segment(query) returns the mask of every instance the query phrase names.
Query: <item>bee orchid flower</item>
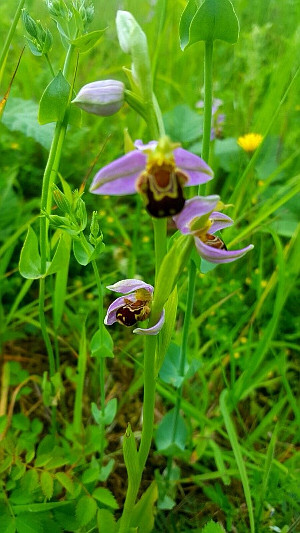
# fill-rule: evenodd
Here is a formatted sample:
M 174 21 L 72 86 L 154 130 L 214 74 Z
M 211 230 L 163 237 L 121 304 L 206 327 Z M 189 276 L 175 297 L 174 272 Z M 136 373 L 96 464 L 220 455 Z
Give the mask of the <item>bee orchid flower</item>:
M 173 218 L 178 229 L 184 234 L 189 234 L 194 236 L 195 244 L 199 255 L 206 260 L 212 263 L 228 263 L 240 258 L 253 248 L 252 243 L 244 248 L 237 250 L 228 250 L 222 239 L 214 234 L 217 232 L 233 224 L 233 220 L 223 213 L 214 210 L 223 205 L 217 195 L 204 197 L 198 196 L 186 201 L 184 208 L 180 213 Z
M 182 148 L 176 143 L 172 143 L 168 137 L 163 137 L 158 141 L 151 141 L 145 145 L 139 140 L 134 143 L 136 149 L 119 158 L 101 169 L 94 177 L 90 190 L 93 194 L 108 195 L 125 195 L 137 192 L 142 195 L 147 210 L 150 215 L 158 218 L 176 215 L 183 209 L 185 202 L 183 187 L 197 185 L 205 183 L 213 178 L 213 172 L 207 164 L 198 156 Z
M 111 325 L 117 322 L 128 327 L 133 326 L 139 321 L 144 321 L 150 316 L 153 293 L 154 289 L 152 285 L 146 283 L 140 280 L 132 279 L 125 279 L 107 287 L 109 290 L 123 294 L 123 296 L 117 298 L 108 308 L 104 321 L 105 325 Z M 156 335 L 161 329 L 164 323 L 165 314 L 163 310 L 157 323 L 149 328 L 135 328 L 132 333 L 150 335 Z

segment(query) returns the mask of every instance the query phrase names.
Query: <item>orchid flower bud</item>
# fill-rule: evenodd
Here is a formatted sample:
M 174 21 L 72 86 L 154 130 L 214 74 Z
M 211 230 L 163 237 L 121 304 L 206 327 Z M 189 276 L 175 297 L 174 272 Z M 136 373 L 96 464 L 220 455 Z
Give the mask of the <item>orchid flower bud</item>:
M 102 116 L 109 116 L 118 112 L 124 103 L 124 93 L 125 87 L 122 82 L 115 80 L 103 80 L 90 83 L 82 87 L 76 97 L 72 102 L 80 108 L 87 112 Z

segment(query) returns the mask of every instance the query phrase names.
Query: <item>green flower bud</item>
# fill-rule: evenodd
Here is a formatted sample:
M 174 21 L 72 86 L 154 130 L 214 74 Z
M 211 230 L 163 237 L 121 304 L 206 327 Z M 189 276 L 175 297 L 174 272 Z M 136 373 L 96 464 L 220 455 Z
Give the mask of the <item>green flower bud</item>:
M 46 0 L 46 2 L 48 9 L 50 13 L 53 17 L 58 17 L 62 18 L 67 21 L 71 18 L 71 13 L 67 6 L 63 0 Z
M 151 67 L 148 49 L 147 39 L 145 34 L 131 13 L 119 10 L 117 13 L 116 20 L 117 31 L 120 47 L 126 53 L 131 54 L 132 62 L 132 74 L 146 102 L 152 101 L 152 82 Z
M 71 102 L 87 112 L 102 116 L 109 116 L 115 114 L 122 106 L 124 102 L 124 92 L 125 88 L 122 82 L 115 80 L 103 80 L 90 83 L 81 88 L 76 98 Z
M 38 35 L 38 30 L 36 21 L 31 17 L 26 9 L 22 9 L 22 20 L 25 28 L 28 34 L 35 39 L 37 39 Z
M 59 188 L 56 186 L 54 186 L 53 195 L 56 203 L 63 213 L 68 213 L 69 215 L 72 211 L 72 208 L 69 201 Z

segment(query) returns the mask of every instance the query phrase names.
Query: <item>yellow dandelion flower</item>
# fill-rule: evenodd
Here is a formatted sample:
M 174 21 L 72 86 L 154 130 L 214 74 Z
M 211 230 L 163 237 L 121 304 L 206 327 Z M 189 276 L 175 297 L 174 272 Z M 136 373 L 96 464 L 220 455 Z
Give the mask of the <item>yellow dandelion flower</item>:
M 10 144 L 11 148 L 11 149 L 16 150 L 17 150 L 21 147 L 20 146 L 18 143 L 14 142 Z
M 150 237 L 146 235 L 142 237 L 142 241 L 143 243 L 147 243 L 150 242 Z
M 243 136 L 239 137 L 237 141 L 238 145 L 245 151 L 248 152 L 252 152 L 256 150 L 257 148 L 261 143 L 264 137 L 260 134 L 254 133 L 248 133 Z

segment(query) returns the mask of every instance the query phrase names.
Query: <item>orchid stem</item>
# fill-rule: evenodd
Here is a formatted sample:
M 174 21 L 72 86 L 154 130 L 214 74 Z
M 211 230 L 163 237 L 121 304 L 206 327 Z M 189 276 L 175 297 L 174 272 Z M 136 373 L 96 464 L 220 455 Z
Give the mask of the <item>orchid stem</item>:
M 104 335 L 103 312 L 103 289 L 97 264 L 95 260 L 91 262 L 93 267 L 98 293 L 98 320 L 100 340 L 100 346 L 104 345 Z M 100 401 L 100 407 L 102 415 L 102 419 L 104 419 L 105 411 L 105 363 L 104 358 L 100 356 L 99 359 L 99 367 Z M 100 451 L 100 463 L 102 462 L 104 447 L 104 423 L 101 426 Z
M 205 51 L 204 74 L 204 125 L 202 145 L 202 157 L 205 162 L 209 162 L 210 141 L 211 133 L 212 102 L 212 74 L 213 52 L 213 41 L 205 41 Z
M 138 469 L 137 478 L 135 483 L 128 483 L 128 486 L 122 515 L 119 522 L 119 528 L 118 533 L 127 533 L 130 528 L 130 521 L 140 485 L 144 468 L 150 451 L 153 433 L 156 379 L 155 378 L 155 357 L 157 340 L 157 336 L 145 336 L 144 363 L 144 388 L 143 411 L 143 423 L 140 446 L 138 452 Z M 155 253 L 155 279 L 157 279 L 158 272 L 164 257 L 167 251 L 167 218 L 160 219 L 152 218 L 154 231 Z M 165 134 L 160 108 L 154 95 L 151 102 L 147 102 L 148 116 L 148 130 L 152 140 L 158 139 Z M 148 328 L 153 326 L 157 317 L 152 309 Z

